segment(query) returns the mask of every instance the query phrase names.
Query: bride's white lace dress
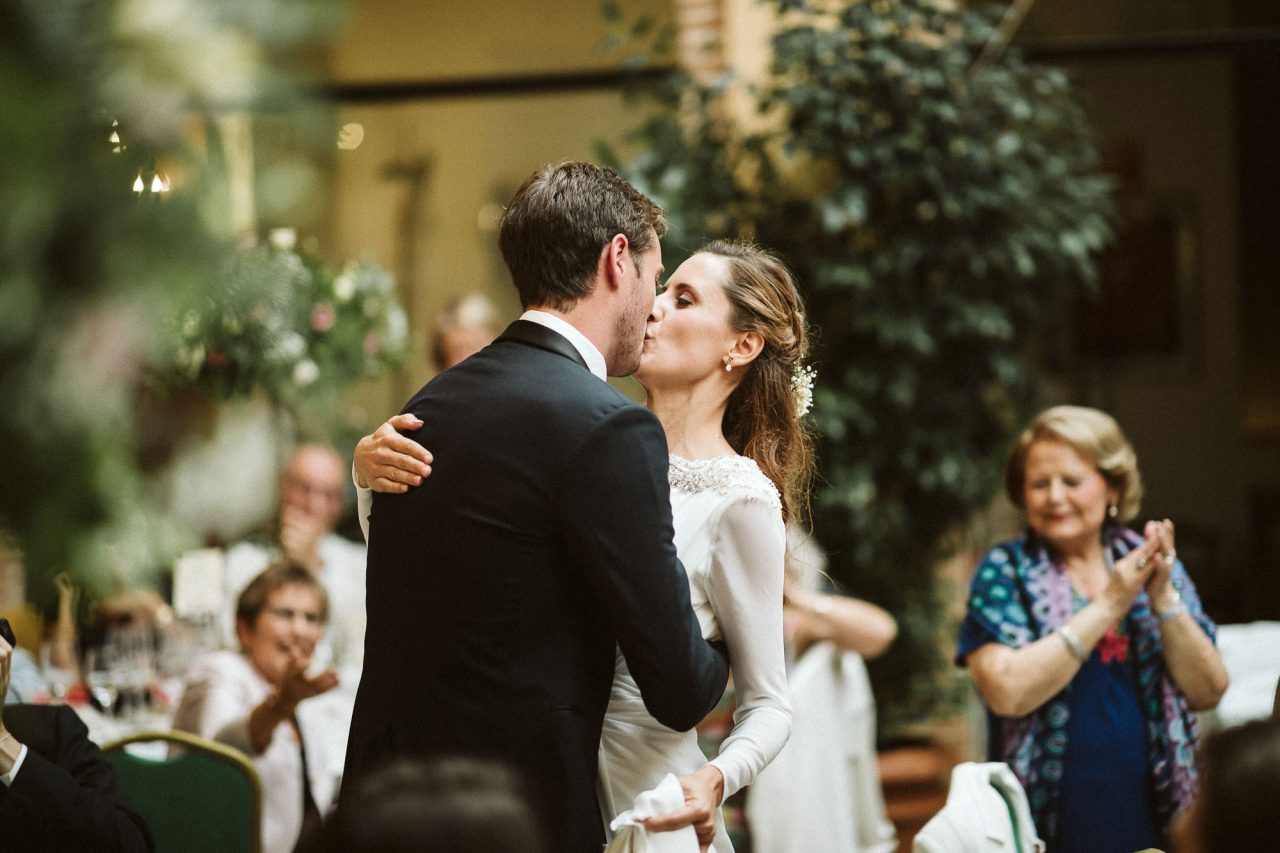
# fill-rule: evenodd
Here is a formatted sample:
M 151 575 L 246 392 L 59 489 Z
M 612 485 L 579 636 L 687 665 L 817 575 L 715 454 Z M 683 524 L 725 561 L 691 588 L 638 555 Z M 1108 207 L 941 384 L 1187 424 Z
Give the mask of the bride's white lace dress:
M 705 638 L 722 640 L 728 645 L 738 703 L 731 733 L 712 762 L 724 775 L 726 798 L 746 785 L 780 752 L 789 735 L 791 710 L 787 698 L 783 635 L 783 578 L 786 536 L 777 489 L 751 459 L 734 455 L 693 462 L 672 455 L 669 472 L 676 548 L 689 576 L 692 603 Z M 624 660 L 619 656 L 599 752 L 599 797 L 605 823 L 632 806 L 637 794 L 656 786 L 666 773 L 686 774 L 707 763 L 697 743 L 696 732 L 678 733 L 661 725 L 649 715 Z M 715 853 L 732 853 L 733 848 L 718 814 Z

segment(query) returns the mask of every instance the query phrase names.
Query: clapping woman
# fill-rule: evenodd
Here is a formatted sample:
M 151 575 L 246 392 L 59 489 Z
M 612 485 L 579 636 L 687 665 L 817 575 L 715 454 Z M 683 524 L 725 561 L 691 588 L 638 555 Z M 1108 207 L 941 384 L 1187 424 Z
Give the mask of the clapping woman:
M 263 782 L 262 843 L 263 853 L 289 853 L 319 830 L 321 817 L 333 800 L 340 771 L 325 748 L 324 725 L 306 701 L 337 686 L 337 677 L 331 670 L 315 674 L 308 673 L 312 655 L 324 629 L 328 608 L 327 595 L 313 575 L 299 564 L 280 562 L 269 567 L 250 582 L 237 601 L 236 631 L 242 650 L 214 652 L 195 664 L 189 674 L 172 727 L 223 742 L 251 756 Z
M 1134 451 L 1112 417 L 1095 409 L 1061 405 L 1041 413 L 1015 443 L 1006 466 L 1005 485 L 1010 499 L 1025 512 L 1028 532 L 987 552 L 973 580 L 956 660 L 969 668 L 989 712 L 991 760 L 1008 762 L 1026 790 L 1039 832 L 1053 851 L 1100 853 L 1162 847 L 1170 819 L 1193 798 L 1197 785 L 1195 762 L 1197 730 L 1193 711 L 1214 708 L 1227 686 L 1227 674 L 1214 645 L 1215 626 L 1202 610 L 1194 585 L 1176 556 L 1174 524 L 1167 520 L 1146 522 L 1141 535 L 1124 526 L 1138 515 L 1142 489 Z

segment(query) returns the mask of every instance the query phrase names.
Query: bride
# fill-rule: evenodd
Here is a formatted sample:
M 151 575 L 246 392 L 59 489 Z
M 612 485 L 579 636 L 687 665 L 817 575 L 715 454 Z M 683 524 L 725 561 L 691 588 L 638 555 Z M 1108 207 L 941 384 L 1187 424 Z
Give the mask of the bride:
M 605 824 L 671 771 L 679 776 L 686 791 L 715 806 L 706 820 L 695 825 L 700 841 L 718 853 L 733 853 L 718 805 L 750 782 L 783 748 L 791 729 L 783 650 L 783 593 L 785 525 L 805 499 L 813 467 L 812 448 L 801 419 L 809 404 L 809 375 L 802 364 L 808 345 L 803 306 L 792 275 L 775 256 L 750 244 L 717 240 L 700 249 L 672 274 L 657 299 L 647 325 L 637 378 L 646 390 L 646 404 L 662 422 L 670 452 L 669 476 L 677 552 L 689 575 L 691 598 L 705 638 L 723 640 L 728 648 L 738 700 L 733 727 L 715 759 L 705 760 L 694 732 L 679 733 L 660 725 L 645 709 L 638 688 L 619 654 L 599 752 L 598 794 Z M 359 442 L 354 467 L 357 483 L 379 491 L 402 492 L 419 481 L 430 459 L 420 446 L 395 432 L 421 425 L 411 416 L 399 415 Z M 360 489 L 360 522 L 366 529 L 371 493 Z M 649 822 L 650 829 L 663 828 L 660 817 Z

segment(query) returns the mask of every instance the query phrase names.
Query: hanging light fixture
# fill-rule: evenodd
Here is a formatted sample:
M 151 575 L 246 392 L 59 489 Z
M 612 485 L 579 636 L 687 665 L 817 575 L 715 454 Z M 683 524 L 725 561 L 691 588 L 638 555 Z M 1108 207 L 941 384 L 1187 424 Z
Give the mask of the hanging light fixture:
M 145 191 L 146 187 L 141 171 L 139 171 L 132 185 L 132 190 L 140 196 Z

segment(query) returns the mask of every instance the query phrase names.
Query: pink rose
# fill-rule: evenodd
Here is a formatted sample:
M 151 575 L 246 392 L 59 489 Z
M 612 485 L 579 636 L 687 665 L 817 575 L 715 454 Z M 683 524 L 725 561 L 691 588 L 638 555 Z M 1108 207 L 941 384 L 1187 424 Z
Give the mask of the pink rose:
M 326 303 L 322 303 L 314 307 L 311 318 L 313 329 L 317 332 L 323 333 L 332 328 L 336 320 L 336 311 L 333 306 Z

